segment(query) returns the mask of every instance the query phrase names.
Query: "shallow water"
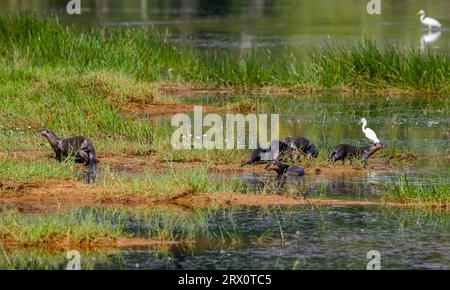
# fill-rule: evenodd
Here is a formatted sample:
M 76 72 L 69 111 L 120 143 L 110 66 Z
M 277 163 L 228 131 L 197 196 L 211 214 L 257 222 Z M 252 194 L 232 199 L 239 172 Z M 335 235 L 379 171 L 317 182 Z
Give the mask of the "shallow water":
M 450 230 L 448 213 L 442 215 L 438 214 L 417 213 L 404 210 L 387 210 L 371 207 L 337 206 L 314 208 L 301 206 L 290 208 L 276 207 L 265 210 L 251 207 L 236 211 L 217 212 L 216 223 L 226 227 L 227 220 L 232 219 L 238 227 L 239 237 L 243 239 L 242 244 L 233 245 L 209 242 L 201 239 L 189 249 L 178 246 L 171 246 L 162 256 L 160 251 L 151 248 L 137 247 L 122 250 L 111 255 L 111 260 L 105 263 L 95 265 L 99 268 L 181 269 L 365 269 L 368 261 L 365 256 L 369 250 L 378 250 L 381 254 L 382 269 L 450 269 Z
M 391 147 L 409 148 L 412 152 L 447 155 L 450 147 L 450 118 L 448 98 L 435 99 L 424 97 L 384 97 L 372 96 L 344 97 L 336 95 L 323 96 L 311 95 L 286 96 L 270 95 L 216 94 L 201 95 L 180 97 L 181 102 L 199 105 L 225 106 L 230 103 L 238 102 L 245 98 L 256 104 L 258 113 L 271 114 L 279 114 L 280 126 L 280 138 L 305 136 L 317 145 L 331 147 L 341 143 L 363 146 L 369 146 L 369 142 L 362 133 L 359 121 L 363 116 L 368 122 L 367 127 L 373 129 L 381 141 Z
M 279 122 L 280 140 L 289 137 L 307 137 L 325 155 L 338 144 L 344 143 L 360 146 L 367 146 L 371 143 L 363 135 L 359 121 L 362 116 L 368 120 L 368 127 L 374 130 L 382 142 L 387 144 L 387 148 L 377 153 L 375 157 L 396 148 L 416 154 L 418 159 L 407 160 L 383 158 L 383 163 L 367 173 L 349 174 L 344 172 L 331 175 L 318 174 L 308 175 L 301 179 L 294 179 L 294 192 L 299 190 L 299 182 L 303 193 L 336 197 L 356 197 L 373 198 L 385 191 L 385 185 L 397 181 L 399 174 L 406 174 L 408 182 L 427 185 L 437 182 L 450 183 L 449 149 L 450 145 L 450 118 L 447 99 L 432 99 L 421 97 L 395 97 L 385 98 L 374 96 L 361 97 L 311 96 L 243 95 L 239 94 L 208 94 L 192 96 L 178 96 L 181 102 L 199 105 L 223 107 L 230 103 L 238 102 L 244 97 L 257 105 L 257 113 L 272 114 L 279 114 Z M 258 172 L 243 172 L 245 173 L 218 174 L 219 178 L 243 179 L 252 188 L 260 190 L 274 181 L 269 179 L 270 173 Z M 162 117 L 159 122 L 169 122 L 169 118 Z M 205 132 L 209 127 L 203 127 Z
M 249 207 L 203 212 L 196 212 L 197 216 L 205 215 L 202 228 L 209 233 L 198 232 L 192 244 L 187 244 L 141 247 L 130 247 L 104 252 L 82 252 L 82 268 L 97 269 L 365 269 L 369 260 L 366 257 L 368 251 L 376 250 L 381 253 L 381 269 L 450 269 L 450 217 L 448 212 L 431 212 L 400 209 L 388 209 L 379 207 L 345 206 L 327 206 L 317 207 L 301 206 L 289 207 L 272 206 L 265 208 Z M 42 251 L 17 251 L 8 253 L 10 262 L 17 267 L 38 268 L 66 268 L 65 253 L 49 253 Z M 136 216 L 121 214 L 120 219 L 128 224 L 126 231 L 145 237 L 149 229 L 146 219 L 136 220 Z M 0 259 L 0 268 L 5 267 L 4 260 Z M 195 219 L 189 216 L 183 216 L 184 220 Z M 175 227 L 174 232 L 183 230 Z M 191 227 L 189 221 L 185 226 Z
M 57 1 L 41 0 L 31 1 L 5 0 L 0 2 L 0 11 L 9 11 L 24 10 L 39 13 L 57 13 L 62 22 L 86 25 L 98 25 L 114 27 L 133 26 L 142 26 L 153 27 L 172 42 L 188 46 L 192 45 L 203 48 L 222 48 L 242 51 L 249 48 L 260 47 L 282 52 L 287 47 L 295 53 L 301 54 L 312 45 L 322 45 L 327 42 L 341 43 L 356 42 L 365 38 L 376 40 L 378 44 L 395 43 L 401 47 L 405 46 L 449 52 L 450 34 L 448 12 L 450 8 L 450 2 L 446 0 L 436 0 L 431 3 L 425 4 L 419 1 L 382 0 L 381 15 L 369 15 L 366 10 L 366 6 L 369 1 L 359 0 L 294 1 L 284 0 L 279 1 L 263 0 L 256 1 L 198 0 L 169 1 L 161 0 L 82 0 L 82 15 L 67 15 L 65 8 L 67 1 Z M 441 31 L 430 34 L 420 23 L 415 13 L 422 8 L 431 16 L 438 19 L 443 25 Z
M 214 211 L 207 225 L 213 235 L 203 232 L 197 233 L 193 245 L 173 245 L 161 247 L 131 247 L 108 253 L 83 253 L 83 267 L 102 269 L 291 269 L 365 269 L 367 262 L 366 255 L 369 250 L 380 250 L 382 269 L 450 269 L 450 217 L 448 213 L 356 206 L 331 206 L 315 207 L 298 206 L 258 208 L 249 207 Z M 83 14 L 70 16 L 65 13 L 65 1 L 38 0 L 34 1 L 5 0 L 0 2 L 0 12 L 26 10 L 41 13 L 57 13 L 61 22 L 87 26 L 96 25 L 117 28 L 127 26 L 152 27 L 173 43 L 205 49 L 228 49 L 238 52 L 258 47 L 271 50 L 275 54 L 290 51 L 303 56 L 311 46 L 332 43 L 354 43 L 365 38 L 376 40 L 378 44 L 394 43 L 402 47 L 406 46 L 449 53 L 450 39 L 449 0 L 438 0 L 426 5 L 419 1 L 383 0 L 382 15 L 369 16 L 365 10 L 366 1 L 346 0 L 334 1 L 249 1 L 245 2 L 192 0 L 175 1 L 145 0 L 82 1 Z M 280 113 L 280 137 L 305 136 L 318 145 L 320 150 L 326 150 L 339 143 L 367 145 L 358 122 L 361 117 L 367 117 L 369 125 L 389 148 L 400 147 L 425 156 L 413 161 L 388 161 L 385 168 L 354 175 L 312 175 L 290 180 L 283 187 L 288 193 L 351 199 L 375 199 L 385 190 L 385 185 L 396 181 L 399 172 L 407 174 L 409 182 L 424 184 L 450 181 L 449 151 L 450 145 L 450 120 L 448 99 L 393 97 L 291 96 L 223 94 L 208 94 L 201 96 L 180 96 L 181 102 L 219 106 L 248 97 L 258 105 L 258 113 Z M 10 254 L 10 259 L 27 268 L 65 268 L 65 254 L 26 250 Z M 254 189 L 278 186 L 278 181 L 272 174 L 261 172 L 211 173 L 211 177 L 225 180 L 238 179 Z M 424 9 L 443 23 L 445 27 L 438 33 L 430 34 L 422 28 L 414 12 Z M 137 223 L 131 217 L 120 217 L 129 224 L 127 229 L 130 234 L 144 235 L 149 229 L 145 222 Z M 169 118 L 161 117 L 158 121 L 169 125 Z

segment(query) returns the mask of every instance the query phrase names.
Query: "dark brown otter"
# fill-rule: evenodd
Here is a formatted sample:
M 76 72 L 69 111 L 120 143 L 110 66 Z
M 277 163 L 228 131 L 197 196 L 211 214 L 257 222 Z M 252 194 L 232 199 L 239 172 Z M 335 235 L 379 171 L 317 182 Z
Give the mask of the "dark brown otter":
M 69 156 L 73 156 L 75 158 L 75 162 L 79 163 L 83 163 L 89 167 L 88 175 L 88 179 L 89 183 L 91 183 L 96 174 L 96 164 L 97 164 L 95 148 L 91 140 L 84 136 L 77 136 L 71 137 L 64 139 L 59 138 L 51 129 L 41 129 L 40 134 L 46 138 L 52 147 L 56 155 L 55 158 L 61 162 L 65 158 Z
M 266 165 L 265 169 L 268 170 L 272 170 L 276 172 L 279 176 L 286 174 L 286 175 L 297 176 L 303 176 L 304 174 L 304 170 L 302 167 L 294 165 L 283 164 L 282 162 L 275 160 L 273 160 Z
M 263 148 L 259 147 L 253 150 L 250 155 L 250 160 L 247 161 L 241 164 L 241 167 L 248 165 L 268 162 L 272 160 L 275 160 L 279 158 L 281 153 L 282 153 L 288 149 L 288 146 L 286 142 L 279 140 L 273 140 L 268 148 Z
M 377 151 L 387 146 L 381 143 L 378 143 L 371 146 L 361 147 L 357 147 L 352 145 L 346 144 L 339 144 L 330 152 L 328 156 L 328 160 L 333 162 L 339 160 L 343 161 L 357 158 L 361 158 L 364 162 L 372 155 Z
M 318 157 L 319 152 L 315 144 L 312 143 L 307 139 L 303 137 L 293 138 L 289 137 L 285 139 L 285 140 L 288 145 L 289 148 L 296 150 L 309 157 L 315 158 Z

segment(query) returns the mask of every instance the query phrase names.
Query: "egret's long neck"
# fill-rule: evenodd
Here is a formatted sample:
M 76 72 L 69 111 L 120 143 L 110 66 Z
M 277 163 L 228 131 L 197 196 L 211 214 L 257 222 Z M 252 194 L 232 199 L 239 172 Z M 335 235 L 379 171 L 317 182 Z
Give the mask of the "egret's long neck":
M 364 121 L 362 124 L 362 131 L 365 131 L 366 124 Z
M 420 17 L 421 22 L 423 23 L 426 16 L 424 15 L 426 14 L 421 14 Z

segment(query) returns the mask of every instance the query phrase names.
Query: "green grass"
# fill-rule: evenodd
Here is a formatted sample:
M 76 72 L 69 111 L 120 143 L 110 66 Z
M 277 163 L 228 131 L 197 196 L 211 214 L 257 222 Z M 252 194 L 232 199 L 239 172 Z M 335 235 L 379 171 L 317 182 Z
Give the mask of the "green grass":
M 50 71 L 55 69 L 78 73 L 85 72 L 112 71 L 140 80 L 191 83 L 202 86 L 213 87 L 231 87 L 244 89 L 270 86 L 281 87 L 316 87 L 323 88 L 342 87 L 358 89 L 365 88 L 395 88 L 405 90 L 444 93 L 449 92 L 450 60 L 447 55 L 424 54 L 414 49 L 402 49 L 392 46 L 380 49 L 373 42 L 365 41 L 358 45 L 329 45 L 323 48 L 311 48 L 311 56 L 308 62 L 298 59 L 288 51 L 281 55 L 273 55 L 265 50 L 255 50 L 241 56 L 228 52 L 201 52 L 191 48 L 185 49 L 169 44 L 154 31 L 143 28 L 139 29 L 132 28 L 120 29 L 96 28 L 81 30 L 74 27 L 65 27 L 50 19 L 43 19 L 29 14 L 21 14 L 12 16 L 0 16 L 0 63 L 4 70 L 10 67 L 16 77 L 34 77 L 22 68 L 38 67 Z
M 49 160 L 47 159 L 30 161 L 17 158 L 5 157 L 0 157 L 0 179 L 15 180 L 19 180 L 21 181 L 31 179 L 59 178 L 70 177 L 73 175 L 74 167 L 74 163 L 69 160 L 60 163 L 53 160 Z
M 214 192 L 246 192 L 247 190 L 244 183 L 240 180 L 222 180 L 211 176 L 208 172 L 208 164 L 200 164 L 193 168 L 179 169 L 174 169 L 170 168 L 164 172 L 156 172 L 153 170 L 144 170 L 138 174 L 122 175 L 106 170 L 103 177 L 98 179 L 97 184 L 104 187 L 107 194 L 110 188 L 118 189 L 117 194 L 121 196 L 127 194 L 148 194 L 152 196 L 158 196 L 163 197 L 175 194 L 181 194 L 194 195 L 199 193 Z
M 63 251 L 54 251 L 47 249 L 27 248 L 13 249 L 15 250 L 3 249 L 0 244 L 0 270 L 65 270 L 68 264 L 69 260 L 66 255 L 68 254 Z M 80 250 L 81 260 L 81 269 L 86 270 L 91 269 L 95 269 L 95 265 L 101 263 L 105 263 L 108 261 L 109 255 L 105 252 L 97 250 Z
M 56 213 L 44 215 L 24 215 L 12 210 L 6 210 L 0 213 L 0 240 L 4 243 L 21 247 L 43 247 L 48 246 L 52 248 L 58 245 L 64 244 L 77 246 L 94 244 L 101 240 L 108 240 L 115 239 L 124 233 L 119 227 L 115 227 L 106 219 L 100 220 L 92 215 L 88 215 L 80 216 L 75 213 L 61 214 Z
M 418 204 L 427 203 L 437 203 L 448 206 L 450 202 L 450 184 L 446 182 L 442 181 L 425 182 L 420 184 L 410 182 L 406 175 L 400 175 L 394 181 L 386 186 L 386 193 L 382 196 L 383 200 L 406 202 L 413 202 Z
M 30 247 L 44 247 L 57 250 L 69 246 L 81 248 L 95 247 L 97 242 L 106 242 L 105 246 L 115 246 L 114 241 L 119 238 L 132 236 L 153 239 L 184 242 L 190 242 L 198 235 L 202 234 L 205 239 L 220 240 L 233 239 L 238 230 L 237 225 L 233 223 L 232 216 L 226 217 L 227 223 L 217 224 L 221 217 L 219 209 L 215 208 L 204 210 L 195 210 L 191 212 L 183 212 L 167 209 L 128 209 L 109 207 L 96 207 L 94 208 L 78 208 L 68 212 L 41 214 L 25 215 L 13 210 L 6 210 L 0 211 L 0 245 L 7 248 L 12 246 L 17 248 Z

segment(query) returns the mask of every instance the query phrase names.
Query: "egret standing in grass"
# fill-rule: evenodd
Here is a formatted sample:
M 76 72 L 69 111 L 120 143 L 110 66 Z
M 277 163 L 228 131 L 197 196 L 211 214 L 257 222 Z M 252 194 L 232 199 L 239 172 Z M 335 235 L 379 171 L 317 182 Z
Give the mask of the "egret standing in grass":
M 423 25 L 428 27 L 429 31 L 433 30 L 431 29 L 434 28 L 439 28 L 443 26 L 440 23 L 440 22 L 433 18 L 427 17 L 426 18 L 425 11 L 423 10 L 419 10 L 421 11 L 417 12 L 417 15 L 420 16 L 420 20 Z
M 380 141 L 377 137 L 376 133 L 371 129 L 370 128 L 366 128 L 367 122 L 365 118 L 363 118 L 360 120 L 360 124 L 362 124 L 362 130 L 365 135 L 373 144 L 377 144 L 381 142 Z

